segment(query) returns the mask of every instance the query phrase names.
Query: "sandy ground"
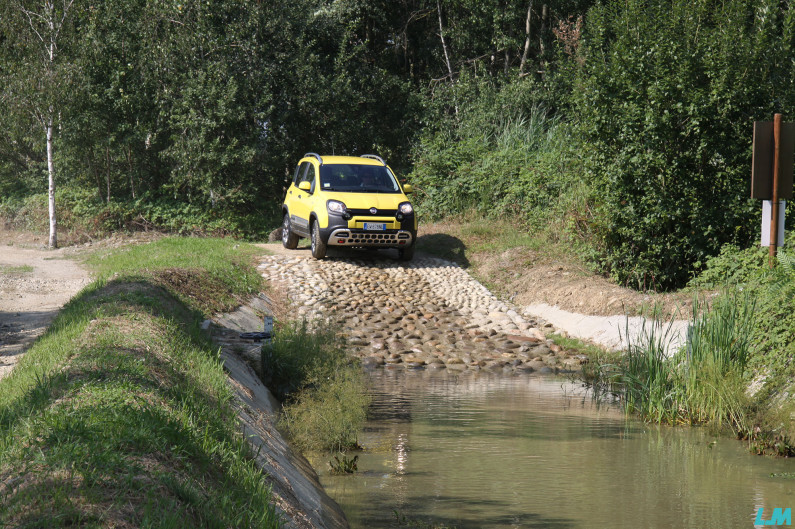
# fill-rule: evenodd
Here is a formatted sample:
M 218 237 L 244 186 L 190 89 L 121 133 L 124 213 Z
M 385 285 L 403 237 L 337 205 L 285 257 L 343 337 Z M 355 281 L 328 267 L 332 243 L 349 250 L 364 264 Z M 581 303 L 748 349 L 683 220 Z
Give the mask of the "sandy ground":
M 51 250 L 18 235 L 0 232 L 0 379 L 11 371 L 29 345 L 44 332 L 62 306 L 90 281 L 88 273 L 69 257 L 77 253 L 74 248 Z
M 656 336 L 669 356 L 675 353 L 686 343 L 689 320 L 667 320 L 657 321 L 638 316 L 617 315 L 613 316 L 601 316 L 585 315 L 564 310 L 559 307 L 543 303 L 535 303 L 524 307 L 523 313 L 543 320 L 551 324 L 557 329 L 563 330 L 568 336 L 596 344 L 610 350 L 626 350 L 630 341 L 635 344 L 644 343 L 649 337 Z

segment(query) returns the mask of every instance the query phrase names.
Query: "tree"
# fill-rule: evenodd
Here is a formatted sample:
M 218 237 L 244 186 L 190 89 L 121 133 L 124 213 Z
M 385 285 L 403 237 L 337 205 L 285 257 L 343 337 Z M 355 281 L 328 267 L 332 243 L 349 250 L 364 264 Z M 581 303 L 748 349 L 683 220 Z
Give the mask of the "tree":
M 753 203 L 748 199 L 753 121 L 770 119 L 775 111 L 785 112 L 795 105 L 793 52 L 795 48 L 795 10 L 792 5 L 771 0 L 613 0 L 590 10 L 586 18 L 585 50 L 578 84 L 575 88 L 576 110 L 588 148 L 583 151 L 588 161 L 592 205 L 596 215 L 591 226 L 594 241 L 598 241 L 601 267 L 619 280 L 641 288 L 681 286 L 728 242 L 747 245 L 757 224 Z
M 51 248 L 57 247 L 57 224 L 55 204 L 56 172 L 54 159 L 56 127 L 62 101 L 65 96 L 69 70 L 61 65 L 61 46 L 64 40 L 69 38 L 69 13 L 75 0 L 44 0 L 40 2 L 25 0 L 11 0 L 6 15 L 9 19 L 6 30 L 15 31 L 16 35 L 9 41 L 16 49 L 13 57 L 17 62 L 6 69 L 4 73 L 6 89 L 4 97 L 23 108 L 32 115 L 42 128 L 46 138 L 46 152 L 48 179 L 49 242 Z

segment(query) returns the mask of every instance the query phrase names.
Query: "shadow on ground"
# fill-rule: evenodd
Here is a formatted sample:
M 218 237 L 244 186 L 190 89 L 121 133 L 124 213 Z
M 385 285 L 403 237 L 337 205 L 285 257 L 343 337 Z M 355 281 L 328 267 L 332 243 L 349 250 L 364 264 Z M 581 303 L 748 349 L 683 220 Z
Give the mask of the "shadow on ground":
M 470 267 L 470 263 L 466 257 L 464 243 L 456 237 L 447 234 L 439 233 L 434 234 L 420 235 L 417 240 L 417 250 L 440 257 L 454 262 L 465 269 Z

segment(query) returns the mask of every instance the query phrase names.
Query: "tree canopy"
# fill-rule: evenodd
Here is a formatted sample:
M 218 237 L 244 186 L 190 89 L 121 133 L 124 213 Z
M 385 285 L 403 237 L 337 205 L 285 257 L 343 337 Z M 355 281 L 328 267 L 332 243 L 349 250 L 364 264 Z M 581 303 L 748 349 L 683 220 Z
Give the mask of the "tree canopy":
M 418 186 L 416 198 L 426 215 L 454 213 L 474 207 L 493 214 L 512 214 L 526 225 L 545 221 L 552 210 L 563 217 L 596 266 L 620 280 L 643 286 L 681 284 L 727 241 L 740 244 L 750 241 L 755 205 L 746 199 L 752 121 L 790 112 L 793 102 L 793 32 L 795 16 L 789 4 L 760 0 L 656 0 L 652 1 L 528 0 L 521 4 L 504 0 L 295 0 L 291 2 L 200 0 L 12 0 L 0 6 L 0 206 L 8 209 L 46 191 L 48 136 L 59 199 L 71 217 L 89 217 L 101 228 L 148 226 L 180 230 L 197 222 L 212 230 L 259 237 L 282 198 L 284 179 L 304 151 L 344 154 L 378 153 Z M 30 14 L 43 6 L 57 15 L 67 8 L 54 60 L 48 62 Z

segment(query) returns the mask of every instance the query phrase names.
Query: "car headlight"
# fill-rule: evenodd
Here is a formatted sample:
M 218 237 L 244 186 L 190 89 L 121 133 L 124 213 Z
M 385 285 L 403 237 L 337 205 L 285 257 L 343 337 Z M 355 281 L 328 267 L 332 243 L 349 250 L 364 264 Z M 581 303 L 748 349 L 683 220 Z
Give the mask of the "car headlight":
M 344 203 L 336 200 L 328 200 L 327 205 L 328 212 L 337 214 L 342 215 L 346 212 L 346 207 Z
M 398 210 L 399 212 L 405 214 L 403 215 L 408 215 L 413 213 L 413 207 L 411 203 L 409 202 L 404 202 L 400 204 L 399 203 Z

